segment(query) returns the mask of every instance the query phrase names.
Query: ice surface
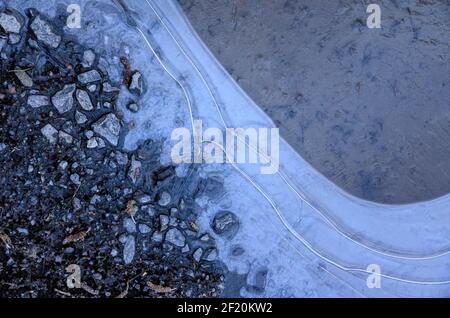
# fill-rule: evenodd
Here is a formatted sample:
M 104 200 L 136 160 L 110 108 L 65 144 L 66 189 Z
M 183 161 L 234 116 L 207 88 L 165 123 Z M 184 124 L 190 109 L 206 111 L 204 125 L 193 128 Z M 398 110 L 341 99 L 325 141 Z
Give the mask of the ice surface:
M 218 237 L 220 257 L 229 267 L 241 273 L 267 270 L 267 286 L 262 296 L 280 296 L 285 294 L 298 296 L 365 295 L 445 295 L 448 291 L 448 276 L 446 272 L 448 243 L 446 239 L 449 229 L 446 223 L 441 221 L 449 218 L 446 209 L 447 197 L 425 203 L 401 206 L 392 206 L 375 204 L 357 199 L 343 192 L 314 170 L 285 143 L 281 146 L 282 173 L 274 176 L 260 175 L 254 166 L 239 166 L 240 172 L 230 166 L 218 168 L 221 174 L 226 175 L 227 207 L 239 216 L 243 226 L 231 243 Z M 193 113 L 211 126 L 224 124 L 228 127 L 272 127 L 270 120 L 243 93 L 214 59 L 192 30 L 175 3 L 160 1 L 139 2 L 139 12 L 144 13 L 140 21 L 149 21 L 155 17 L 143 8 L 148 4 L 157 16 L 156 25 L 165 32 L 152 32 L 152 37 L 161 49 L 164 57 L 189 89 L 190 97 L 194 104 Z M 366 285 L 366 268 L 371 263 L 379 264 L 383 275 L 382 290 L 368 289 Z M 205 202 L 208 213 L 203 216 L 203 226 L 208 227 L 215 212 L 221 207 L 212 202 Z M 231 249 L 239 244 L 246 252 L 238 257 L 230 257 Z M 242 290 L 243 295 L 254 296 L 251 290 Z M 205 172 L 217 173 L 212 167 L 205 167 Z M 141 26 L 145 32 L 147 27 L 144 22 Z M 248 181 L 246 190 L 243 181 Z

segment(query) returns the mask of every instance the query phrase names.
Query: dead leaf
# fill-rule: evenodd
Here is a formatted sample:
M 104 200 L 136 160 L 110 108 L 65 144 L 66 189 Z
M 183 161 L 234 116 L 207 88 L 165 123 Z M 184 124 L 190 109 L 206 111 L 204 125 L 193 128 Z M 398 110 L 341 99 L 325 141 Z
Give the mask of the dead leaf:
M 165 293 L 163 294 L 171 293 L 176 290 L 176 288 L 164 287 L 159 285 L 155 285 L 149 281 L 147 283 L 148 287 L 152 289 L 154 291 L 158 293 Z
M 131 80 L 131 67 L 129 62 L 127 58 L 126 57 L 122 57 L 121 56 L 120 61 L 124 68 L 123 73 L 123 83 L 128 86 L 130 84 Z
M 129 201 L 128 201 L 126 209 L 127 214 L 131 216 L 132 217 L 133 217 L 135 213 L 135 208 L 136 202 L 135 200 L 131 200 Z
M 63 244 L 64 245 L 66 245 L 74 242 L 83 241 L 87 235 L 90 231 L 90 227 L 87 231 L 82 231 L 78 233 L 70 235 L 64 239 Z

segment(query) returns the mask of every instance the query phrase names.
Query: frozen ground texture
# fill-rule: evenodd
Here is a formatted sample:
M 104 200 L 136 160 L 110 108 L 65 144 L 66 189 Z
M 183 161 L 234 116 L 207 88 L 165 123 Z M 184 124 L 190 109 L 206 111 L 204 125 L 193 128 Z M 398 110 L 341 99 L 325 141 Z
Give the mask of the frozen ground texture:
M 260 175 L 257 165 L 238 165 L 203 166 L 202 175 L 223 177 L 226 191 L 211 199 L 198 198 L 198 202 L 204 209 L 200 226 L 204 230 L 209 230 L 214 217 L 219 210 L 232 211 L 240 221 L 240 227 L 233 238 L 215 235 L 219 258 L 231 272 L 246 275 L 246 282 L 239 292 L 241 296 L 254 297 L 290 296 L 294 297 L 343 296 L 359 297 L 374 296 L 450 296 L 449 252 L 450 222 L 450 195 L 423 203 L 398 206 L 382 205 L 360 200 L 344 192 L 315 170 L 282 139 L 280 174 Z M 150 138 L 163 141 L 169 138 L 171 130 L 178 126 L 190 127 L 190 117 L 203 120 L 205 126 L 250 127 L 273 127 L 273 122 L 236 84 L 205 47 L 190 26 L 176 2 L 163 0 L 154 1 L 144 0 L 127 1 L 125 11 L 118 2 L 104 1 L 82 1 L 85 23 L 93 32 L 66 30 L 77 36 L 84 42 L 110 51 L 113 65 L 118 52 L 125 53 L 134 65 L 139 65 L 149 87 L 141 100 L 141 109 L 136 115 L 128 114 L 129 118 L 135 120 L 125 141 L 126 146 L 132 150 L 142 139 Z M 381 289 L 368 289 L 366 283 L 368 264 L 379 264 L 382 274 Z M 56 8 L 53 1 L 38 4 L 51 15 Z M 59 9 L 69 2 L 59 1 Z M 181 175 L 185 172 L 181 165 L 177 172 Z
M 446 175 L 450 172 L 448 127 L 449 123 L 450 47 L 450 6 L 448 1 L 365 1 L 355 0 L 325 1 L 280 0 L 270 1 L 238 0 L 178 0 L 190 21 L 203 40 L 225 68 L 258 105 L 272 118 L 284 137 L 308 162 L 338 185 L 353 194 L 368 200 L 385 203 L 409 203 L 432 199 L 450 192 L 450 182 Z M 366 27 L 366 7 L 371 2 L 381 5 L 382 29 L 372 31 Z

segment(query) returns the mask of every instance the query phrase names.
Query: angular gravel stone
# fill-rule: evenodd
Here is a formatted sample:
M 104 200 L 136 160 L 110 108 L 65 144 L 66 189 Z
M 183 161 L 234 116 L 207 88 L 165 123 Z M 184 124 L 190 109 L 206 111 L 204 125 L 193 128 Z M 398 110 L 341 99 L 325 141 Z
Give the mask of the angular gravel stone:
M 37 108 L 50 105 L 50 100 L 48 96 L 42 95 L 32 95 L 28 97 L 27 104 L 33 108 Z
M 74 84 L 68 84 L 70 85 L 65 85 L 63 89 L 55 94 L 52 98 L 52 102 L 53 104 L 57 109 L 60 114 L 66 113 L 72 109 L 74 100 L 73 95 L 74 91 L 75 93 L 76 85 Z
M 200 262 L 201 258 L 202 258 L 203 252 L 202 248 L 199 248 L 195 250 L 193 254 L 193 257 L 196 262 Z
M 141 95 L 143 91 L 143 81 L 142 76 L 140 72 L 136 72 L 132 75 L 131 80 L 129 87 L 129 91 L 134 94 Z
M 131 162 L 130 170 L 129 168 L 128 177 L 133 181 L 131 182 L 136 183 L 138 180 L 141 174 L 141 171 L 142 165 L 140 161 L 135 160 L 134 155 Z
M 175 228 L 172 228 L 166 233 L 165 240 L 170 243 L 174 245 L 179 247 L 183 247 L 185 244 L 185 238 L 181 231 Z
M 143 234 L 147 234 L 151 232 L 151 228 L 148 225 L 144 224 L 139 224 L 138 229 L 139 227 L 139 232 Z
M 17 228 L 18 233 L 22 234 L 20 235 L 25 235 L 25 236 L 29 234 L 29 233 L 28 229 L 24 228 L 19 228 L 21 227 Z
M 32 87 L 33 85 L 33 81 L 31 77 L 24 71 L 20 70 L 21 71 L 16 71 L 15 74 L 16 76 L 25 87 Z
M 75 119 L 78 125 L 79 124 L 83 124 L 87 122 L 88 121 L 87 116 L 82 113 L 78 111 L 76 111 L 75 115 Z
M 57 139 L 58 132 L 52 125 L 48 124 L 41 129 L 41 133 L 45 136 L 50 143 L 56 143 Z
M 70 179 L 74 184 L 79 185 L 81 184 L 80 177 L 79 175 L 75 173 L 76 174 L 72 174 L 70 177 Z
M 117 146 L 119 140 L 120 130 L 120 122 L 114 114 L 108 114 L 103 117 L 97 122 L 92 126 L 93 131 L 95 132 L 105 139 L 114 146 Z
M 228 238 L 232 238 L 237 232 L 239 228 L 239 221 L 236 215 L 229 211 L 222 211 L 217 213 L 213 220 L 212 225 L 213 230 L 216 234 L 225 236 Z
M 130 235 L 131 236 L 127 236 L 124 244 L 123 255 L 123 257 L 125 264 L 129 264 L 133 261 L 135 254 L 135 239 L 134 237 Z
M 128 110 L 130 110 L 130 111 L 135 113 L 139 111 L 139 108 L 137 104 L 135 103 L 131 103 L 127 105 Z
M 86 138 L 90 139 L 94 137 L 94 132 L 90 130 L 86 131 L 85 134 Z
M 16 16 L 8 14 L 4 12 L 0 14 L 0 25 L 6 33 L 15 33 L 17 34 L 20 33 L 21 25 L 20 21 L 18 20 Z
M 83 109 L 87 111 L 90 111 L 94 109 L 91 99 L 89 95 L 86 91 L 78 89 L 76 92 L 76 97 L 78 102 Z
M 32 23 L 31 22 L 31 27 L 38 41 L 50 47 L 55 49 L 59 46 L 61 41 L 61 37 L 53 32 L 52 27 L 49 23 L 39 16 L 36 16 Z
M 58 166 L 61 170 L 65 170 L 67 168 L 68 164 L 68 162 L 66 161 L 61 161 Z
M 87 148 L 90 149 L 97 148 L 99 146 L 96 138 L 90 138 L 87 143 Z
M 125 218 L 123 222 L 123 226 L 127 232 L 131 234 L 136 232 L 136 225 L 131 218 Z
M 78 81 L 83 85 L 89 84 L 91 83 L 100 81 L 102 79 L 101 76 L 98 71 L 94 70 L 92 70 L 78 75 Z

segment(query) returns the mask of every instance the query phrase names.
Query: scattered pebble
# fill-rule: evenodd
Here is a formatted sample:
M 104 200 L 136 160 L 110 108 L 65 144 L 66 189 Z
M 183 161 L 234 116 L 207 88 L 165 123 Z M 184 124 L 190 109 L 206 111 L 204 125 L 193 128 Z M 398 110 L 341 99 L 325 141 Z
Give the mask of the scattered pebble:
M 136 113 L 137 112 L 139 111 L 139 106 L 135 103 L 131 103 L 127 105 L 128 110 L 129 110 Z
M 139 224 L 138 229 L 139 227 L 139 232 L 143 234 L 147 234 L 151 232 L 151 228 L 148 225 L 144 224 Z
M 37 108 L 46 106 L 50 105 L 50 100 L 48 96 L 42 95 L 31 95 L 28 97 L 27 104 L 33 108 Z
M 22 235 L 27 236 L 29 233 L 28 229 L 24 228 L 19 228 L 21 227 L 17 228 L 17 231 Z
M 76 92 L 76 97 L 78 102 L 83 109 L 87 111 L 90 111 L 94 109 L 91 99 L 89 95 L 86 91 L 79 89 Z
M 108 114 L 103 117 L 91 127 L 94 131 L 94 132 L 105 138 L 108 142 L 114 146 L 117 146 L 119 138 L 120 132 L 120 122 L 114 114 Z
M 66 161 L 61 161 L 58 166 L 61 170 L 65 170 L 67 168 L 68 164 L 68 162 Z
M 76 174 L 72 174 L 70 177 L 70 179 L 75 185 L 79 185 L 81 184 L 80 177 L 79 175 L 75 173 Z
M 10 33 L 20 33 L 21 25 L 21 24 L 19 20 L 16 16 L 12 14 L 8 14 L 4 12 L 3 11 L 0 15 L 0 25 L 5 32 Z
M 48 124 L 41 129 L 41 133 L 45 136 L 50 143 L 53 144 L 57 142 L 57 137 L 58 131 L 50 124 Z
M 239 221 L 236 215 L 229 211 L 219 211 L 214 218 L 212 224 L 213 231 L 218 235 L 222 235 L 228 238 L 232 238 L 237 232 L 239 228 Z
M 200 262 L 201 258 L 203 254 L 203 252 L 202 248 L 198 248 L 194 251 L 193 256 L 193 257 L 196 262 Z
M 185 238 L 181 231 L 175 228 L 172 228 L 166 233 L 165 240 L 170 243 L 174 245 L 179 247 L 183 247 L 185 244 Z
M 99 72 L 95 70 L 92 70 L 78 75 L 78 81 L 83 85 L 85 85 L 100 81 L 102 80 L 101 76 Z
M 59 47 L 61 41 L 61 37 L 54 32 L 52 27 L 49 22 L 48 22 L 38 15 L 34 19 L 30 26 L 38 41 L 50 47 L 55 49 Z
M 52 101 L 53 105 L 57 108 L 58 112 L 61 114 L 65 113 L 72 109 L 74 100 L 73 97 L 73 93 L 75 92 L 76 86 L 75 84 L 68 84 L 70 85 L 65 85 L 63 89 L 59 91 L 52 97 Z
M 130 235 L 126 238 L 124 245 L 123 253 L 123 257 L 125 264 L 129 264 L 132 263 L 133 260 L 135 255 L 135 240 L 134 236 Z
M 136 71 L 131 77 L 131 81 L 129 87 L 129 91 L 134 94 L 139 95 L 141 95 L 143 91 L 143 80 L 142 76 L 140 72 Z
M 89 149 L 93 149 L 98 147 L 99 146 L 97 140 L 97 138 L 92 137 L 94 138 L 90 138 L 87 143 L 87 148 Z
M 123 222 L 123 226 L 127 232 L 131 234 L 136 232 L 136 225 L 131 218 L 125 218 Z
M 29 87 L 29 88 L 33 86 L 33 81 L 31 77 L 23 70 L 19 70 L 15 71 L 15 73 L 16 76 L 19 80 L 25 87 Z
M 78 125 L 79 123 L 80 125 L 86 123 L 88 121 L 87 116 L 82 113 L 78 111 L 76 111 L 75 115 L 75 119 Z
M 141 174 L 141 170 L 142 166 L 141 162 L 135 159 L 133 155 L 133 157 L 131 163 L 130 170 L 129 168 L 128 176 L 132 181 L 135 185 L 136 184 Z

